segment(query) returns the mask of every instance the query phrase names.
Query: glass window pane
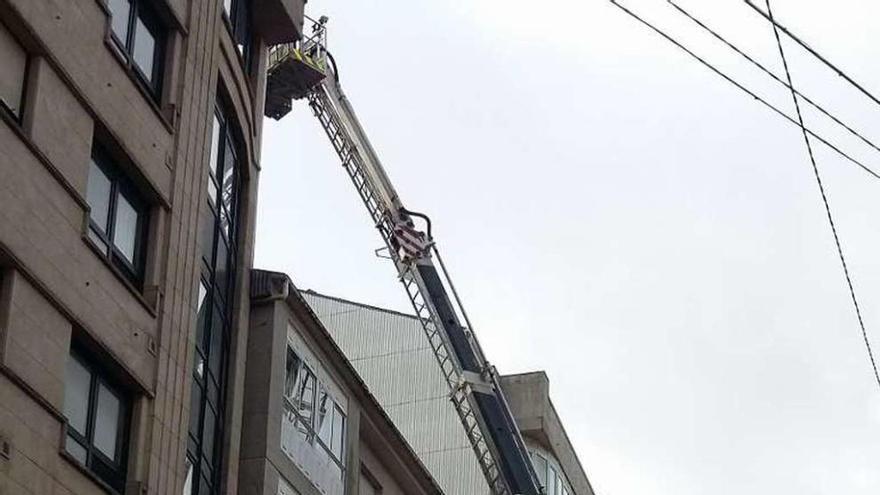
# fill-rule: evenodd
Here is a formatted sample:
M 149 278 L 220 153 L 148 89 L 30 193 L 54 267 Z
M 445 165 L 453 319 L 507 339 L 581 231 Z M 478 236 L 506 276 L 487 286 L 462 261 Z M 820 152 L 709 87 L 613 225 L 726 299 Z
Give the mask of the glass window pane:
M 93 445 L 108 458 L 112 461 L 116 461 L 116 449 L 121 409 L 120 401 L 117 396 L 102 384 L 99 386 L 93 438 Z
M 213 116 L 213 121 L 211 142 L 209 168 L 209 174 L 212 176 L 216 176 L 216 170 L 218 170 L 218 163 L 217 163 L 219 151 L 219 140 L 221 125 L 216 113 Z
M 547 478 L 546 491 L 547 495 L 556 495 L 556 474 L 552 467 L 551 467 L 548 472 Z
M 205 369 L 205 358 L 204 358 L 201 350 L 197 349 L 194 356 L 194 373 L 197 379 L 201 381 L 204 377 Z
M 225 12 L 228 16 L 231 11 L 232 5 L 232 0 L 223 0 L 223 5 Z
M 209 202 L 213 208 L 216 204 L 216 202 L 218 189 L 212 177 L 208 177 L 208 188 Z
M 111 187 L 111 183 L 109 179 L 95 162 L 91 160 L 87 186 L 87 202 L 90 208 L 90 218 L 103 232 L 107 233 L 109 214 Z
M 192 435 L 198 438 L 202 398 L 203 393 L 201 387 L 195 382 L 193 382 L 191 392 L 190 416 L 189 431 Z
M 227 210 L 233 211 L 233 206 L 232 201 L 234 194 L 234 186 L 235 170 L 237 163 L 231 140 L 227 135 L 226 146 L 224 157 L 224 164 L 221 181 L 221 185 L 222 203 Z
M 129 0 L 109 0 L 108 5 L 111 15 L 111 28 L 113 33 L 120 42 L 125 45 L 127 39 L 128 29 L 128 25 L 130 10 L 130 4 Z
M 292 400 L 296 389 L 297 382 L 299 378 L 299 372 L 301 368 L 301 360 L 292 349 L 288 348 L 286 367 L 286 373 L 284 391 L 284 396 Z
M 204 414 L 202 436 L 202 444 L 204 456 L 209 459 L 212 459 L 215 436 L 216 415 L 213 409 L 209 404 L 204 407 Z
M 186 463 L 186 475 L 182 495 L 192 495 L 192 489 L 193 467 L 193 461 L 187 458 Z
M 333 419 L 333 428 L 331 446 L 331 450 L 338 459 L 344 461 L 343 456 L 343 451 L 345 431 L 345 416 L 341 409 L 336 406 Z
M 205 328 L 207 323 L 209 308 L 207 297 L 207 288 L 203 280 L 200 280 L 197 307 L 197 329 L 196 344 L 199 349 L 205 349 L 205 344 L 204 340 L 205 332 Z
M 220 273 L 226 273 L 226 266 L 227 266 L 229 250 L 227 245 L 227 241 L 223 239 L 218 239 L 217 245 L 216 260 L 216 264 L 215 269 L 218 274 L 218 278 L 221 277 Z
M 539 481 L 541 485 L 546 487 L 547 461 L 539 454 L 533 454 L 533 464 Z
M 294 415 L 295 419 L 295 426 L 296 438 L 302 441 L 303 444 L 312 442 L 313 435 L 312 434 L 312 427 L 311 422 L 307 423 L 304 419 Z
M 123 194 L 117 194 L 117 202 L 115 215 L 113 243 L 118 250 L 122 253 L 126 260 L 134 266 L 137 234 L 139 220 L 137 211 Z
M 215 277 L 215 286 L 217 291 L 220 296 L 220 301 L 226 301 L 227 288 L 229 283 L 228 260 L 228 250 L 225 239 L 219 238 L 217 241 Z
M 136 19 L 135 35 L 133 51 L 134 60 L 136 64 L 151 83 L 156 83 L 153 80 L 153 68 L 155 56 L 156 46 L 155 36 L 144 23 L 139 15 Z
M 252 47 L 250 5 L 250 1 L 238 1 L 235 6 L 232 20 L 233 28 L 233 37 L 240 55 L 242 56 L 245 70 L 250 73 L 250 67 L 252 56 Z
M 214 408 L 219 410 L 219 378 L 209 371 L 207 374 L 207 377 L 205 381 L 207 388 L 207 402 L 216 407 Z
M 334 410 L 334 403 L 325 388 L 321 386 L 319 392 L 319 397 L 316 409 L 316 424 L 315 428 L 318 437 L 325 446 L 329 449 L 331 448 L 332 426 L 333 421 L 332 418 Z
M 91 375 L 89 371 L 84 367 L 72 356 L 68 356 L 66 367 L 64 408 L 64 413 L 70 427 L 82 435 L 86 435 L 87 420 Z
M 299 384 L 294 403 L 296 409 L 303 420 L 309 427 L 315 427 L 312 420 L 314 405 L 316 381 L 314 374 L 309 370 L 305 368 L 303 378 Z
M 223 340 L 223 332 L 224 328 L 222 314 L 219 308 L 215 305 L 213 319 L 210 331 L 210 346 L 208 358 L 209 360 L 209 367 L 212 372 L 216 374 L 219 372 L 220 368 L 222 354 Z
M 200 237 L 199 239 L 202 250 L 202 258 L 206 261 L 208 266 L 213 270 L 213 248 L 215 233 L 216 218 L 208 209 L 203 208 L 201 214 Z
M 201 482 L 199 490 L 199 495 L 211 495 L 212 490 L 211 489 L 211 485 L 204 473 L 201 478 Z M 204 460 L 203 463 L 204 466 Z
M 0 101 L 17 116 L 21 116 L 21 103 L 25 79 L 27 55 L 23 49 L 1 23 L 0 25 L 0 65 L 3 69 L 0 73 Z
M 220 207 L 220 223 L 222 232 L 226 239 L 230 239 L 231 232 L 232 228 L 232 219 L 230 214 L 226 207 Z
M 72 436 L 68 435 L 66 439 L 65 446 L 65 450 L 72 456 L 84 465 L 87 461 L 87 452 L 85 448 L 75 439 Z

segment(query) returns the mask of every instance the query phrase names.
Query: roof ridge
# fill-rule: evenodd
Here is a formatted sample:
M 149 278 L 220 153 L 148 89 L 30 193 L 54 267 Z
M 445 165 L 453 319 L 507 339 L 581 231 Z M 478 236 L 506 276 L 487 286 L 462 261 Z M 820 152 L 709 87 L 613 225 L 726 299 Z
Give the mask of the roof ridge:
M 413 320 L 418 321 L 418 317 L 414 315 L 395 310 L 390 309 L 355 301 L 336 296 L 320 293 L 312 289 L 298 289 L 300 293 L 306 294 L 323 298 L 356 306 L 368 309 L 375 310 L 408 318 Z

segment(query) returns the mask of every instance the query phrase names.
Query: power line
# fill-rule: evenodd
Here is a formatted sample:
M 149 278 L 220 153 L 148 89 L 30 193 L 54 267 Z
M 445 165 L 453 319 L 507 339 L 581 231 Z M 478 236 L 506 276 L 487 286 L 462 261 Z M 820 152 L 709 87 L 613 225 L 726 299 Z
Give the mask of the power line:
M 765 12 L 749 0 L 742 0 L 749 6 L 773 25 L 775 30 L 777 29 L 781 31 L 828 67 L 870 99 L 875 103 L 880 105 L 880 100 L 836 66 L 811 47 L 805 42 L 795 35 Z
M 775 37 L 796 111 L 798 120 L 803 131 L 803 136 L 817 184 L 819 188 L 826 213 L 833 235 L 839 257 L 850 293 L 852 301 L 873 371 L 878 386 L 880 386 L 880 376 L 868 337 L 844 254 L 843 250 L 833 218 L 825 189 L 817 166 L 809 136 L 805 129 L 797 93 L 793 86 L 792 79 L 779 33 L 779 29 L 773 19 L 772 10 L 770 6 L 770 0 L 765 0 L 769 18 L 773 24 L 773 29 Z
M 695 17 L 672 0 L 667 0 L 674 8 L 703 29 L 776 81 L 788 89 L 793 91 L 804 101 L 858 138 L 876 151 L 880 152 L 880 147 L 876 144 L 805 95 L 792 87 L 773 72 L 729 41 L 717 32 Z
M 667 34 L 649 22 L 619 3 L 615 0 L 609 0 L 609 2 L 658 34 L 727 81 L 756 100 L 761 103 L 786 120 L 799 128 L 837 153 L 875 178 L 880 180 L 880 175 L 869 167 L 854 158 L 830 142 L 788 115 L 784 112 L 738 82 Z

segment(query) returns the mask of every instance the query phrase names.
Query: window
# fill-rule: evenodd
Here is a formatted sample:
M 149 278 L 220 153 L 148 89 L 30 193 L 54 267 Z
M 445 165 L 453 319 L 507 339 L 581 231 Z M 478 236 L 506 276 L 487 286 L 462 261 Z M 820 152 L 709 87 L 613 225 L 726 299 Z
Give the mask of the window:
M 345 465 L 347 425 L 345 396 L 323 369 L 314 367 L 305 360 L 305 344 L 301 343 L 294 327 L 289 325 L 282 406 L 280 440 L 282 452 L 307 475 L 310 482 L 322 493 L 343 493 L 347 471 Z M 302 344 L 302 353 L 296 349 Z M 358 476 L 357 471 L 353 471 L 354 476 Z
M 225 418 L 224 402 L 225 398 L 228 352 L 232 322 L 232 298 L 235 292 L 235 275 L 237 271 L 237 211 L 239 202 L 238 145 L 233 127 L 219 106 L 214 112 L 209 163 L 205 174 L 209 187 L 208 198 L 201 211 L 201 273 L 197 296 L 197 330 L 190 409 L 190 418 L 187 454 L 189 486 L 192 494 L 207 495 L 220 493 L 221 449 Z
M 546 486 L 547 468 L 547 462 L 545 458 L 539 454 L 532 453 L 532 459 L 533 465 L 539 481 L 542 486 Z
M 547 483 L 545 487 L 547 495 L 557 495 L 556 489 L 557 487 L 557 474 L 554 468 L 550 467 L 548 472 Z
M 341 470 L 344 464 L 344 454 L 346 419 L 344 411 L 334 400 L 326 385 L 319 382 L 313 370 L 308 367 L 292 348 L 288 347 L 285 382 L 285 399 L 286 421 L 293 423 L 296 429 L 308 443 L 318 446 L 328 454 Z
M 545 489 L 547 495 L 567 495 L 572 492 L 568 489 L 568 484 L 563 473 L 554 460 L 539 453 L 534 451 L 530 451 L 532 462 L 540 483 Z
M 107 0 L 107 6 L 110 12 L 110 31 L 112 40 L 129 64 L 155 97 L 160 96 L 166 34 L 165 28 L 152 8 L 149 0 Z
M 0 25 L 0 67 L 4 67 L 0 74 L 0 108 L 12 114 L 16 120 L 21 120 L 28 58 L 25 51 L 1 22 Z
M 146 204 L 126 178 L 102 149 L 96 146 L 93 151 L 90 163 L 87 187 L 87 202 L 90 208 L 88 237 L 91 241 L 111 263 L 122 270 L 124 274 L 138 286 L 142 283 L 144 266 L 146 233 L 148 210 Z
M 129 407 L 127 398 L 121 390 L 117 388 L 92 364 L 72 351 L 67 360 L 65 383 L 64 414 L 67 420 L 67 435 L 65 441 L 65 449 L 67 453 L 118 492 L 124 492 L 127 443 L 128 413 Z
M 243 64 L 246 72 L 249 73 L 253 71 L 254 53 L 251 13 L 251 0 L 223 0 L 224 11 L 224 15 L 229 24 L 237 48 L 242 58 Z

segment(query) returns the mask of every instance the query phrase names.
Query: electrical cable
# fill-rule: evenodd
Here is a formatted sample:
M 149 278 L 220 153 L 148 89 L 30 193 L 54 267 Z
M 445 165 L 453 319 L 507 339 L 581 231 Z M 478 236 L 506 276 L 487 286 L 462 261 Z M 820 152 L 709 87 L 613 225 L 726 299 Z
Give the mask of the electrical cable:
M 816 181 L 819 188 L 826 213 L 832 232 L 849 291 L 873 371 L 878 386 L 880 386 L 880 376 L 857 300 L 850 273 L 845 259 L 843 250 L 833 218 L 826 192 L 816 162 L 809 136 L 806 132 L 797 94 L 793 86 L 792 79 L 779 33 L 779 29 L 774 21 L 773 28 L 775 37 L 796 111 Z M 770 0 L 766 0 L 769 19 L 773 22 L 773 16 L 770 4 Z
M 880 105 L 880 100 L 836 66 L 829 61 L 806 43 L 758 7 L 751 0 L 742 0 L 749 6 L 773 25 L 775 30 L 777 28 L 832 70 L 856 88 L 875 103 Z
M 632 11 L 620 4 L 615 0 L 607 0 L 612 4 L 661 36 L 709 69 L 777 114 L 792 124 L 800 128 L 805 132 L 869 174 L 880 180 L 880 175 L 869 167 L 852 157 L 841 149 L 810 129 L 805 127 L 781 110 L 753 92 L 689 49 L 681 43 Z
M 860 133 L 805 95 L 792 87 L 773 72 L 752 57 L 730 42 L 717 32 L 695 17 L 672 0 L 666 1 L 682 14 L 741 56 L 776 81 L 788 89 L 793 91 L 804 101 L 858 138 L 876 151 L 880 152 L 880 146 L 879 146 Z

